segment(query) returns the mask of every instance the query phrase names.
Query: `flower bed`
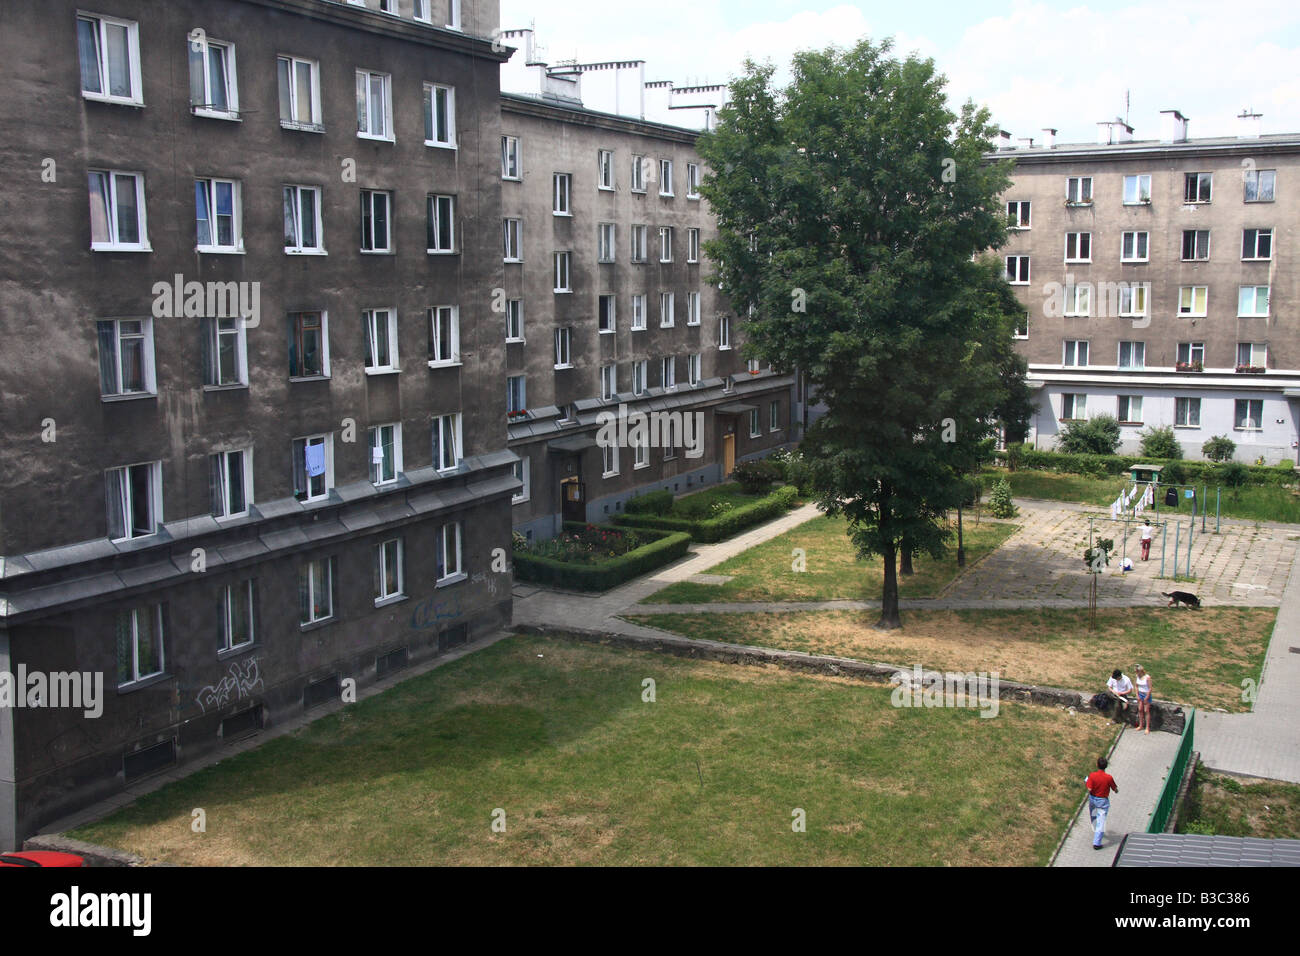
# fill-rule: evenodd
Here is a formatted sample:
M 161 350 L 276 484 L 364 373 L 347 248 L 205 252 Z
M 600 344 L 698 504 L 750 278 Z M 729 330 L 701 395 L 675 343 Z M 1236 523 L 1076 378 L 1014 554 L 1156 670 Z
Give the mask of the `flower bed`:
M 677 559 L 686 553 L 691 538 L 687 534 L 651 529 L 631 530 L 566 522 L 563 533 L 556 538 L 530 546 L 516 540 L 513 552 L 514 572 L 517 580 L 579 590 L 606 590 Z

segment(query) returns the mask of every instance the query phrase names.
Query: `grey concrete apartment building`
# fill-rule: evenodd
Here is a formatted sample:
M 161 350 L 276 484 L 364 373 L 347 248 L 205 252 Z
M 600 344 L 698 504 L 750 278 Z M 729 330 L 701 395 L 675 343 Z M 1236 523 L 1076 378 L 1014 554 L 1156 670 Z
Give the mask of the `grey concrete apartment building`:
M 1260 135 L 1258 114 L 1242 115 L 1240 136 L 1188 139 L 1188 119 L 1175 109 L 1161 114 L 1161 137 L 1139 141 L 1124 121 L 1101 124 L 1098 144 L 1056 145 L 1053 130 L 1037 144 L 1013 147 L 1007 139 L 991 158 L 1014 158 L 1013 184 L 1004 197 L 1012 227 L 1004 255 L 1008 279 L 1021 295 L 1028 313 L 1017 344 L 1027 359 L 1039 399 L 1028 440 L 1049 449 L 1066 422 L 1109 413 L 1121 422 L 1122 452 L 1136 453 L 1144 428 L 1172 425 L 1187 457 L 1199 457 L 1205 440 L 1223 434 L 1236 442 L 1238 460 L 1296 461 L 1300 440 L 1300 233 L 1300 135 Z

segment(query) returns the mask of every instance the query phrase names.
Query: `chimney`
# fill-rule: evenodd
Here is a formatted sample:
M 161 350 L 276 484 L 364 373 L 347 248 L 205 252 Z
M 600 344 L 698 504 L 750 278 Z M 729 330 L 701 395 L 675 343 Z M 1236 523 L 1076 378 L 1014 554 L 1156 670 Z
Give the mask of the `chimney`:
M 1053 149 L 1055 146 L 1055 141 L 1057 133 L 1057 129 L 1051 128 L 1043 128 L 1042 132 L 1045 134 L 1044 139 L 1044 146 L 1049 149 Z
M 1012 139 L 1010 131 L 999 129 L 994 145 L 999 149 L 1008 149 L 1012 148 Z
M 1242 113 L 1238 115 L 1239 124 L 1238 139 L 1258 139 L 1261 134 L 1261 122 L 1262 114 L 1253 112 L 1245 108 Z
M 1131 142 L 1133 137 L 1134 128 L 1121 118 L 1117 117 L 1115 123 L 1119 128 L 1118 142 L 1122 143 Z
M 1098 132 L 1098 137 L 1097 141 L 1098 145 L 1112 145 L 1114 142 L 1114 137 L 1113 122 L 1108 121 L 1097 122 Z
M 1017 141 L 1024 144 L 1028 148 L 1032 148 L 1034 144 L 1034 141 L 1032 137 L 1019 137 Z
M 1161 121 L 1161 143 L 1179 143 L 1186 142 L 1188 135 L 1188 127 L 1189 119 L 1176 109 L 1160 111 Z

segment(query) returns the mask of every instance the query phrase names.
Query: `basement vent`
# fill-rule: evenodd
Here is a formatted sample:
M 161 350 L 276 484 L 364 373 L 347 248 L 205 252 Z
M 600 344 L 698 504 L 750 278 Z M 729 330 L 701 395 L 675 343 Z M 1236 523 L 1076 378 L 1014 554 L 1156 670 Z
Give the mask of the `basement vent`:
M 251 734 L 261 729 L 262 725 L 262 705 L 258 705 L 222 720 L 220 731 L 222 739 L 228 741 Z
M 439 651 L 445 651 L 468 643 L 468 625 L 461 624 L 439 633 Z
M 1289 653 L 1300 654 L 1300 647 L 1289 647 Z
M 304 692 L 304 709 L 308 709 L 326 702 L 340 699 L 340 676 L 336 673 L 307 685 Z
M 175 739 L 169 740 L 124 756 L 124 774 L 126 781 L 132 781 L 176 762 Z
M 409 659 L 407 647 L 403 647 L 376 658 L 376 677 L 381 678 L 390 673 L 406 667 Z

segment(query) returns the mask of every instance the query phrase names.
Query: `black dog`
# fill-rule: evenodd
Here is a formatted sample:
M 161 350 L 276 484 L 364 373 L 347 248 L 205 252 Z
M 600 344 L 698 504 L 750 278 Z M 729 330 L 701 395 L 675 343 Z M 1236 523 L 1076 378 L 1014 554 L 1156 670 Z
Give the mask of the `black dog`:
M 1168 606 L 1172 607 L 1180 605 L 1185 605 L 1189 607 L 1199 609 L 1201 605 L 1198 596 L 1182 591 L 1173 591 L 1171 592 L 1162 592 L 1162 595 L 1170 598 Z

